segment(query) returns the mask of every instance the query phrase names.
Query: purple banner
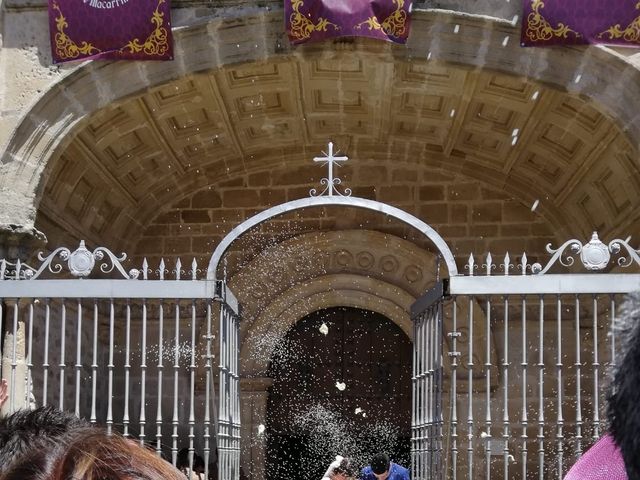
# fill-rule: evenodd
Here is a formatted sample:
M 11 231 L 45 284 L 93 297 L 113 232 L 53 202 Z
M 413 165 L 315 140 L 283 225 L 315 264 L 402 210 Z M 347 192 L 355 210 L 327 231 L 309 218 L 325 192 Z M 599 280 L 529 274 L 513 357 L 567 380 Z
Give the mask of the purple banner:
M 524 10 L 522 22 L 521 45 L 528 46 L 594 44 L 605 44 L 621 46 L 640 46 L 640 3 L 636 0 L 524 0 Z
M 54 63 L 83 59 L 136 60 L 173 60 L 170 9 L 170 0 L 49 0 L 49 16 L 51 47 Z
M 331 38 L 346 36 L 362 36 L 400 43 L 406 43 L 409 31 L 412 0 L 285 0 L 285 20 L 287 32 L 291 42 L 295 44 L 307 42 L 320 41 Z

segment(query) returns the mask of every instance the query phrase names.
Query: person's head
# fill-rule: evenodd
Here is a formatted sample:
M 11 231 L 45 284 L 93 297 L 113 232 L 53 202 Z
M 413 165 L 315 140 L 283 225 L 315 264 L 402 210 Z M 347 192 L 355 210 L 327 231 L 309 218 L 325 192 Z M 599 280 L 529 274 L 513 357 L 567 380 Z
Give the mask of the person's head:
M 15 462 L 12 467 L 1 476 L 0 480 L 57 480 L 80 479 L 121 480 L 184 480 L 184 475 L 179 471 L 154 453 L 135 442 L 116 435 L 107 435 L 103 430 L 95 428 L 68 437 L 56 446 L 42 449 L 35 449 L 23 456 L 21 461 Z
M 9 468 L 13 462 L 17 461 L 28 452 L 38 449 L 44 449 L 57 444 L 63 437 L 87 430 L 92 428 L 87 422 L 68 412 L 64 412 L 49 406 L 45 406 L 32 410 L 19 410 L 5 417 L 0 418 L 0 475 Z
M 610 432 L 621 452 L 623 457 L 629 480 L 640 480 L 640 474 L 640 410 L 640 293 L 633 293 L 628 296 L 622 307 L 621 312 L 614 327 L 620 338 L 620 350 L 608 399 L 607 412 L 610 424 Z
M 349 458 L 343 458 L 338 466 L 334 468 L 330 478 L 333 480 L 346 480 L 350 479 L 354 477 L 356 472 Z
M 372 458 L 370 463 L 372 471 L 377 480 L 386 480 L 389 475 L 390 465 L 390 459 L 388 455 L 383 453 L 378 453 Z

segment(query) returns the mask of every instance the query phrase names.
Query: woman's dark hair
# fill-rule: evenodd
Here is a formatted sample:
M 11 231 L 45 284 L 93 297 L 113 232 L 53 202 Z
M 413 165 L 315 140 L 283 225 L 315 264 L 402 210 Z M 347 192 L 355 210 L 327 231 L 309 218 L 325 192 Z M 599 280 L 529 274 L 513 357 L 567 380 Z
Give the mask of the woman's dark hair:
M 62 440 L 58 445 L 47 449 L 36 449 L 30 452 L 1 476 L 0 480 L 124 480 L 185 480 L 184 475 L 153 452 L 132 441 L 117 435 L 108 435 L 100 429 L 92 429 Z
M 621 451 L 629 480 L 640 480 L 640 425 L 640 293 L 636 292 L 628 295 L 623 305 L 619 316 L 614 326 L 620 338 L 620 353 L 608 399 L 608 406 L 607 410 L 611 434 Z

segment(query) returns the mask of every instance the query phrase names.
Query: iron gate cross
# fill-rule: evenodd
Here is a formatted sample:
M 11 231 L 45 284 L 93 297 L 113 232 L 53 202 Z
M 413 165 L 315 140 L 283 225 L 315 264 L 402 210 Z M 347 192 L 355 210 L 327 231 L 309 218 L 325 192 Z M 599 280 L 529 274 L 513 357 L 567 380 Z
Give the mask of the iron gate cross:
M 348 160 L 348 156 L 341 156 L 337 157 L 333 155 L 333 143 L 329 141 L 328 146 L 328 154 L 324 152 L 326 156 L 324 157 L 315 157 L 313 162 L 324 162 L 328 164 L 328 195 L 333 196 L 334 187 L 333 168 L 334 163 L 339 162 L 343 162 Z M 339 166 L 339 163 L 336 164 Z

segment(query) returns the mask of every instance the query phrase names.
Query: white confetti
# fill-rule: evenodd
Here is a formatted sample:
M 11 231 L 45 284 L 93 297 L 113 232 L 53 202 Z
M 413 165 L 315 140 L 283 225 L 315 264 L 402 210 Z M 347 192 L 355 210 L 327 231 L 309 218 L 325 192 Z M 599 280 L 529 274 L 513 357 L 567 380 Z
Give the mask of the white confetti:
M 486 432 L 482 431 L 480 437 L 483 439 L 490 437 L 490 435 Z
M 540 200 L 536 199 L 531 208 L 531 211 L 534 212 L 537 208 L 539 204 L 539 201 Z
M 362 409 L 359 407 L 358 406 L 355 410 L 355 414 L 359 414 L 362 413 Z
M 258 435 L 262 435 L 264 433 L 265 429 L 265 425 L 261 424 L 259 425 L 258 426 Z
M 323 322 L 321 326 L 319 328 L 320 333 L 321 333 L 326 336 L 328 334 L 329 330 L 327 324 Z
M 346 388 L 346 383 L 342 382 L 336 382 L 336 388 L 341 391 L 344 391 Z

